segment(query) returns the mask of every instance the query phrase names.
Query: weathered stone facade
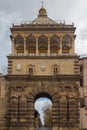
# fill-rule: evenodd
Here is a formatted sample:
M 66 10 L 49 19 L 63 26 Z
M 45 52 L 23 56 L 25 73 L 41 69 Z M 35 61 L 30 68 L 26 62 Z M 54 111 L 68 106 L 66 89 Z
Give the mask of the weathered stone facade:
M 81 78 L 80 81 L 80 99 L 81 97 L 80 103 L 81 101 L 80 110 L 80 127 L 84 129 L 87 129 L 87 57 L 84 57 L 79 59 L 80 69 Z
M 80 95 L 79 91 L 80 81 L 79 56 L 75 54 L 74 42 L 75 38 L 75 29 L 74 25 L 67 25 L 64 23 L 57 23 L 49 18 L 46 13 L 46 11 L 43 7 L 39 10 L 39 14 L 37 18 L 29 24 L 13 25 L 11 29 L 12 50 L 12 54 L 8 56 L 8 74 L 3 77 L 4 82 L 1 80 L 1 108 L 4 112 L 1 115 L 1 119 L 0 123 L 1 125 L 1 129 L 6 130 L 4 129 L 13 130 L 30 130 L 35 128 L 34 102 L 40 97 L 48 97 L 52 102 L 52 122 L 53 130 L 59 129 L 64 130 L 68 129 L 75 130 L 79 130 L 79 101 Z M 3 105 L 3 98 L 5 102 Z

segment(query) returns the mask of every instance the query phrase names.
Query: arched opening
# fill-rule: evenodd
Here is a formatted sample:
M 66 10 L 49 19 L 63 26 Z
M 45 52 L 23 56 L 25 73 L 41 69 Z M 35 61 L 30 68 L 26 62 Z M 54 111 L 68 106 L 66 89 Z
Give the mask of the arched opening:
M 41 126 L 48 127 L 52 127 L 52 102 L 51 98 L 48 94 L 42 93 L 44 94 L 38 94 L 40 95 L 36 96 L 35 103 L 34 102 L 35 113 L 37 112 L 37 115 L 35 114 L 35 127 L 43 127 Z
M 36 53 L 36 40 L 34 36 L 30 35 L 26 38 L 26 47 L 27 51 L 30 56 L 34 56 Z
M 43 56 L 47 55 L 48 47 L 48 40 L 46 36 L 43 35 L 39 37 L 38 40 L 38 47 L 39 55 Z
M 71 36 L 67 35 L 65 35 L 62 40 L 62 53 L 65 54 L 69 54 L 71 47 L 72 41 Z
M 50 40 L 50 49 L 51 55 L 55 56 L 56 55 L 57 55 L 60 48 L 60 44 L 59 46 L 60 41 L 59 37 L 55 35 L 51 37 Z
M 20 56 L 24 54 L 24 40 L 22 36 L 21 35 L 17 35 L 14 40 L 16 52 L 18 56 L 19 55 Z
M 28 100 L 27 98 L 28 112 L 28 116 L 29 114 L 28 119 L 28 124 L 29 122 L 30 126 L 34 126 L 34 128 L 41 127 L 39 123 L 39 121 L 41 120 L 35 120 L 35 103 L 37 99 L 42 98 L 47 98 L 51 100 L 52 104 L 52 110 L 51 114 L 52 114 L 51 126 L 48 126 L 44 124 L 46 126 L 44 127 L 52 128 L 59 125 L 59 120 L 60 122 L 59 117 L 59 107 L 60 109 L 59 104 L 59 92 L 58 94 L 57 89 L 54 89 L 54 85 L 51 89 L 51 87 L 48 83 L 49 87 L 44 83 L 46 82 L 39 82 L 39 84 L 37 84 L 37 86 L 33 88 L 32 89 L 29 93 Z M 39 103 L 39 107 L 41 106 Z M 39 117 L 40 117 L 39 113 L 38 116 Z M 49 115 L 48 113 L 47 115 Z M 38 123 L 36 123 L 37 121 Z

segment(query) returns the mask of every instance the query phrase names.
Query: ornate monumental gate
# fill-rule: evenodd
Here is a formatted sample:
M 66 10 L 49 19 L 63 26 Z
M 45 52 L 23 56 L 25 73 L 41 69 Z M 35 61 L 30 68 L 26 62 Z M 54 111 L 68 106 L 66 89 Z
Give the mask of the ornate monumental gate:
M 75 54 L 74 50 L 75 30 L 76 29 L 73 24 L 71 25 L 67 25 L 63 22 L 57 23 L 48 17 L 45 9 L 42 7 L 39 11 L 38 17 L 29 24 L 13 25 L 11 29 L 12 50 L 12 54 L 8 56 L 8 73 L 5 77 L 5 104 L 6 106 L 4 107 L 5 111 L 2 117 L 1 126 L 3 130 L 7 129 L 8 130 L 33 130 L 35 126 L 34 102 L 40 97 L 48 97 L 52 102 L 52 126 L 53 130 L 79 130 L 79 85 L 80 77 L 78 59 L 79 57 Z

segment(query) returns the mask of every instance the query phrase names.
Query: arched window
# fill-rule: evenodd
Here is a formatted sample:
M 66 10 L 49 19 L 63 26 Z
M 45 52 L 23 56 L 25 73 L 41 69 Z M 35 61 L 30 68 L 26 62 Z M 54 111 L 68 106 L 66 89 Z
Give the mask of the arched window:
M 59 66 L 55 64 L 55 65 L 52 66 L 52 74 L 54 75 L 58 75 L 59 71 Z
M 14 43 L 17 44 L 23 44 L 24 42 L 24 40 L 22 36 L 21 35 L 17 35 L 14 39 Z
M 54 53 L 54 55 L 58 53 L 59 48 L 60 50 L 60 45 L 59 44 L 60 40 L 58 36 L 55 35 L 51 37 L 50 40 L 50 51 L 53 56 Z
M 29 65 L 28 69 L 29 68 L 28 70 L 29 74 L 29 75 L 33 75 L 34 73 L 34 65 Z
M 28 52 L 29 55 L 31 56 L 35 55 L 36 51 L 36 40 L 34 36 L 31 35 L 27 37 L 26 40 L 26 48 Z
M 71 42 L 72 42 L 71 36 L 67 35 L 65 35 L 62 40 L 62 53 L 68 54 L 70 50 L 71 46 Z
M 42 56 L 46 55 L 48 50 L 48 40 L 46 36 L 43 35 L 39 37 L 38 40 L 38 46 L 39 54 Z
M 18 55 L 23 55 L 24 53 L 24 40 L 22 36 L 20 35 L 18 35 L 14 38 L 15 48 Z

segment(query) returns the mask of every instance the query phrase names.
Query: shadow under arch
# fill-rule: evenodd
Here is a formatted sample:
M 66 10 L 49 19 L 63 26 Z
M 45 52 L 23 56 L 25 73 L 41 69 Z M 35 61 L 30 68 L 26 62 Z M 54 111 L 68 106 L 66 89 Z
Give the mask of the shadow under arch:
M 52 98 L 49 93 L 43 92 L 39 93 L 38 93 L 34 99 L 34 103 L 38 98 L 42 98 L 40 97 L 44 98 L 45 97 L 51 100 L 52 102 Z

